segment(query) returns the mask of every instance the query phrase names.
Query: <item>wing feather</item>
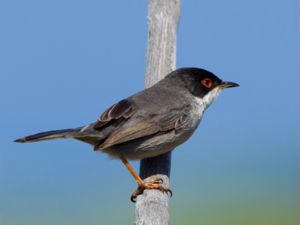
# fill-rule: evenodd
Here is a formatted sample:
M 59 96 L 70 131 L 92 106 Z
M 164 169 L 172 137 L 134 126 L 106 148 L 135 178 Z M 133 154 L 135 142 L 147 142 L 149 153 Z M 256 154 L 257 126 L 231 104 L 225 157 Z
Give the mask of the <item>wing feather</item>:
M 94 124 L 94 129 L 100 130 L 98 129 L 100 129 L 106 124 L 114 120 L 117 120 L 121 118 L 127 119 L 131 117 L 135 112 L 135 108 L 131 102 L 126 99 L 124 99 L 113 105 L 104 112 L 102 114 L 99 118 L 95 125 Z
M 94 125 L 94 129 L 98 130 L 102 130 L 108 126 L 113 128 L 108 134 L 104 141 L 95 146 L 96 150 L 100 149 L 104 149 L 136 139 L 152 135 L 161 132 L 167 132 L 173 130 L 181 129 L 185 122 L 185 114 L 181 112 L 185 110 L 176 109 L 172 109 L 167 112 L 163 113 L 154 113 L 143 115 L 137 115 L 137 111 L 135 106 L 129 99 L 124 99 L 117 103 L 113 105 L 104 112 L 102 114 Z
M 171 117 L 169 114 L 167 117 L 159 118 L 159 119 L 154 117 L 159 117 L 159 115 L 154 116 L 149 122 L 147 119 L 139 118 L 135 118 L 134 120 L 130 121 L 125 125 L 113 132 L 99 147 L 99 149 L 105 149 L 115 145 L 127 142 L 136 139 L 144 137 L 155 134 L 161 132 L 165 132 L 180 129 L 182 126 L 183 121 L 182 116 L 175 114 Z

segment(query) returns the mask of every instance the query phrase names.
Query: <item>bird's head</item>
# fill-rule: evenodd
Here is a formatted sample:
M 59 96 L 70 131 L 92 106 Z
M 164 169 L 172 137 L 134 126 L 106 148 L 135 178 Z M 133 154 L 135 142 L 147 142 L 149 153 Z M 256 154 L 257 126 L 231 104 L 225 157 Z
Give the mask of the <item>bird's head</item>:
M 234 87 L 238 87 L 239 84 L 232 82 L 225 82 L 212 73 L 206 70 L 198 68 L 183 68 L 173 71 L 174 76 L 179 77 L 183 81 L 184 85 L 193 96 L 194 96 L 206 106 L 209 106 L 213 102 L 223 89 L 228 88 Z

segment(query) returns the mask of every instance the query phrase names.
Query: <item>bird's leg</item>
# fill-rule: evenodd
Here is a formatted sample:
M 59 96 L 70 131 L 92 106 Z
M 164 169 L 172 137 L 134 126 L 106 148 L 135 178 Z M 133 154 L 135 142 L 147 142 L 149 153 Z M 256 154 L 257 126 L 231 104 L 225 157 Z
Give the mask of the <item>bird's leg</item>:
M 162 187 L 161 185 L 163 181 L 161 178 L 156 178 L 152 180 L 148 181 L 144 181 L 137 173 L 134 169 L 125 158 L 121 157 L 120 159 L 134 178 L 138 184 L 138 188 L 132 193 L 131 197 L 131 201 L 134 202 L 135 202 L 136 197 L 144 192 L 145 189 L 156 189 L 161 191 L 164 193 L 170 193 L 170 195 L 172 195 L 172 191 L 170 189 Z

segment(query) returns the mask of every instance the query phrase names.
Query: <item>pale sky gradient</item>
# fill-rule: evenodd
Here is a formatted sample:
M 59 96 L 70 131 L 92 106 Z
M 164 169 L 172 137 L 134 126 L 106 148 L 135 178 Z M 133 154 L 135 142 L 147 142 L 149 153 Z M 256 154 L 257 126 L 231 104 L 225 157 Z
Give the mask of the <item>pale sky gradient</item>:
M 93 151 L 91 147 L 82 143 L 69 140 L 37 143 L 22 145 L 11 142 L 16 138 L 45 130 L 76 127 L 94 121 L 102 111 L 117 101 L 142 89 L 144 76 L 147 29 L 147 1 L 101 1 L 57 0 L 49 1 L 27 0 L 0 1 L 0 102 L 1 106 L 0 173 L 0 224 L 7 225 L 41 224 L 45 225 L 62 224 L 82 225 L 111 224 L 134 224 L 134 205 L 129 202 L 129 196 L 137 186 L 120 162 L 109 160 L 107 156 Z M 300 46 L 299 1 L 259 0 L 248 1 L 182 0 L 182 5 L 178 37 L 177 67 L 194 66 L 210 70 L 223 79 L 240 83 L 240 88 L 226 90 L 206 113 L 198 130 L 188 142 L 177 149 L 173 155 L 171 183 L 174 195 L 171 210 L 172 224 L 200 224 L 215 224 L 295 225 L 297 210 L 297 191 L 299 187 L 299 71 Z M 133 165 L 138 168 L 138 162 Z

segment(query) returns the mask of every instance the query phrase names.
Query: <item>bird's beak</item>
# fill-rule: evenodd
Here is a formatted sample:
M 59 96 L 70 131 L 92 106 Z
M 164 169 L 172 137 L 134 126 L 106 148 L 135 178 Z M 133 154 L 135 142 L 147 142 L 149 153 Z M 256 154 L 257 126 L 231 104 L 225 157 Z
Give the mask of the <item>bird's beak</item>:
M 241 86 L 239 84 L 232 82 L 222 82 L 219 86 L 221 89 L 228 88 L 236 87 Z

